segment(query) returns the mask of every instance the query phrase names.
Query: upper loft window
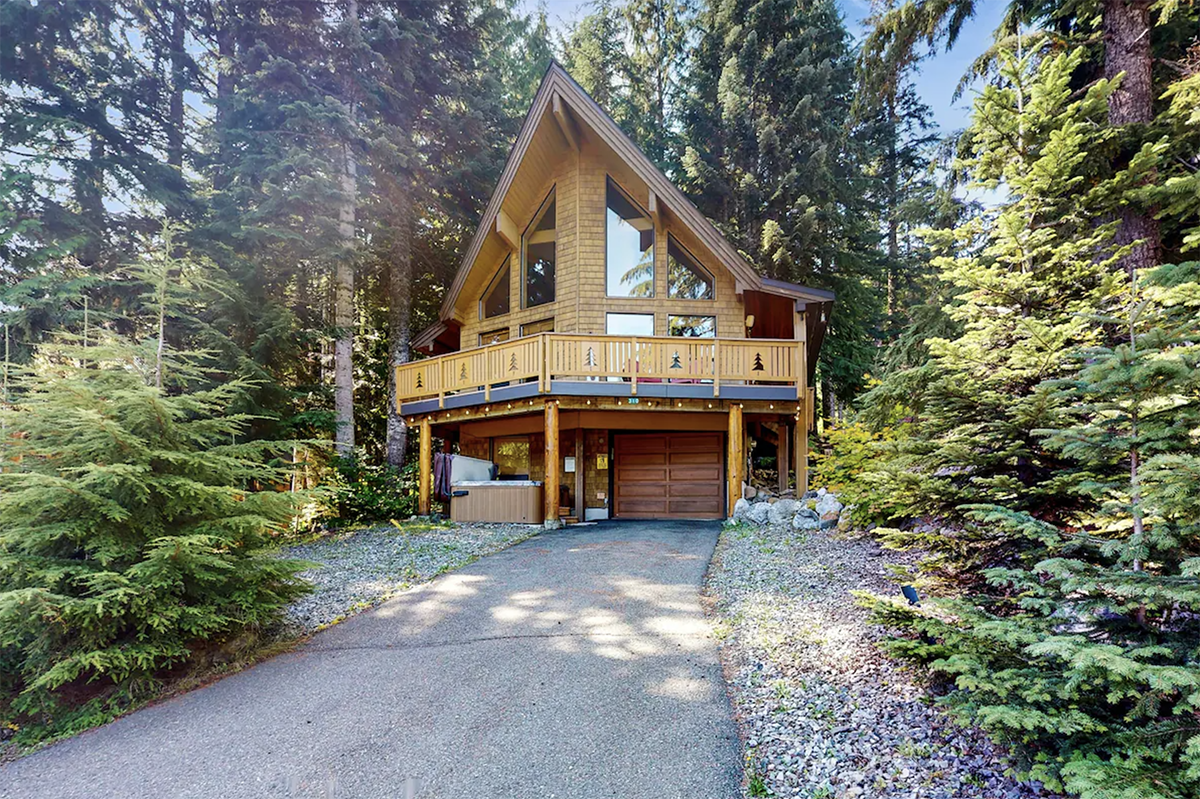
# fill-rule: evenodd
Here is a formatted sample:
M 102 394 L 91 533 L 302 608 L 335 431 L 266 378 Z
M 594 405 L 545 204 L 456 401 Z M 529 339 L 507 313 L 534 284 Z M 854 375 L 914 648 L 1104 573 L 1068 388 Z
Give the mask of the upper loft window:
M 612 179 L 607 178 L 606 247 L 607 295 L 619 297 L 654 297 L 654 258 L 655 231 L 653 222 Z
M 555 297 L 556 239 L 556 210 L 555 193 L 552 189 L 522 237 L 523 255 L 523 291 L 525 307 L 533 307 L 553 302 Z
M 668 235 L 668 296 L 672 298 L 696 300 L 712 300 L 714 296 L 714 282 L 712 276 L 698 264 L 695 258 L 672 237 Z
M 506 257 L 500 268 L 484 292 L 480 304 L 481 318 L 486 319 L 503 315 L 509 312 L 511 300 L 510 265 L 510 257 Z

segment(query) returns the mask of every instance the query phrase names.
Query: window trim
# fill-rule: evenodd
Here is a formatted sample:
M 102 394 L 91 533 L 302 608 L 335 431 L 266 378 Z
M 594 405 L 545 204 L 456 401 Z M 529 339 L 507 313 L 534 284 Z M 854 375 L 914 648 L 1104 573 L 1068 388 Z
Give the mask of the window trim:
M 479 305 L 479 320 L 497 319 L 511 313 L 511 253 L 505 257 L 480 296 Z M 485 305 L 493 289 L 498 288 L 497 282 L 506 269 L 509 269 L 508 292 L 508 310 L 492 316 L 486 316 Z
M 666 336 L 682 338 L 709 339 L 717 339 L 718 321 L 716 314 L 700 313 L 695 314 L 681 313 L 668 313 L 667 318 Z M 688 336 L 678 335 L 671 332 L 672 323 L 671 319 L 683 317 L 712 319 L 712 332 L 711 336 Z
M 520 250 L 520 276 L 521 280 L 520 293 L 520 308 L 525 309 L 553 305 L 557 300 L 557 233 L 558 229 L 557 218 L 557 209 L 554 229 L 555 261 L 554 299 L 532 306 L 528 304 L 527 241 L 549 206 L 556 201 L 556 183 L 551 188 L 539 206 L 521 235 Z
M 607 298 L 618 299 L 649 300 L 656 298 L 657 286 L 658 225 L 654 217 L 631 196 L 611 174 L 606 173 L 606 189 L 604 223 L 605 258 L 604 262 L 605 294 Z M 608 276 L 608 217 L 609 209 L 607 197 L 607 190 L 610 183 L 631 205 L 650 221 L 654 235 L 654 240 L 651 246 L 651 293 L 645 296 L 615 295 L 609 293 Z
M 714 302 L 716 298 L 716 279 L 714 274 L 702 264 L 700 260 L 669 231 L 667 237 L 667 273 L 666 278 L 668 299 L 686 302 Z M 672 257 L 670 251 L 672 243 L 690 259 L 695 268 L 708 277 L 711 290 L 711 296 L 706 298 L 697 298 L 683 297 L 671 294 L 671 267 L 670 262 Z

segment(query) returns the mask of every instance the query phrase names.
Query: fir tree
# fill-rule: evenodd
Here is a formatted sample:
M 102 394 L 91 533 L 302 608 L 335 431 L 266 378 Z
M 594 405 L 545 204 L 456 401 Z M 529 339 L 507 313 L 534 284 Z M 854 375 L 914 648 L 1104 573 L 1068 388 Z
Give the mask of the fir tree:
M 819 365 L 828 403 L 834 391 L 845 399 L 859 389 L 875 355 L 873 341 L 881 304 L 871 286 L 879 283 L 878 237 L 864 171 L 865 154 L 851 111 L 855 70 L 848 36 L 835 5 L 827 0 L 722 0 L 711 3 L 701 16 L 702 35 L 692 55 L 683 110 L 685 148 L 681 183 L 704 213 L 714 219 L 744 256 L 768 276 L 833 289 L 839 292 Z
M 1112 205 L 1128 175 L 1097 179 L 1110 131 L 1103 124 L 1111 84 L 1099 80 L 1078 97 L 1071 82 L 1085 55 L 1081 50 L 1041 58 L 1037 53 L 1002 54 L 1001 80 L 986 87 L 977 102 L 968 160 L 962 165 L 984 186 L 1006 185 L 1011 199 L 993 213 L 981 214 L 950 231 L 929 234 L 934 244 L 960 253 L 937 261 L 956 298 L 947 311 L 963 332 L 954 339 L 928 339 L 931 361 L 890 375 L 862 401 L 880 422 L 907 416 L 911 425 L 892 456 L 884 459 L 876 477 L 878 487 L 909 499 L 908 514 L 932 513 L 955 518 L 957 505 L 969 502 L 1010 502 L 1049 521 L 1070 519 L 1081 502 L 1061 494 L 1061 473 L 1070 461 L 1044 445 L 1036 430 L 1056 425 L 1063 401 L 1044 388 L 1046 381 L 1066 376 L 1073 367 L 1071 353 L 1081 347 L 1103 343 L 1104 331 L 1086 316 L 1107 294 L 1114 272 Z M 979 565 L 1001 562 L 1025 549 L 1021 541 L 969 525 L 957 533 L 913 537 L 943 554 L 945 560 L 929 564 L 945 575 L 977 580 Z M 1132 167 L 1146 171 L 1154 161 L 1154 149 L 1148 148 Z
M 1027 774 L 1087 799 L 1184 799 L 1200 789 L 1200 732 L 1195 721 L 1200 705 L 1200 648 L 1196 634 L 1200 608 L 1200 500 L 1195 489 L 1200 472 L 1200 343 L 1200 263 L 1155 268 L 1122 296 L 1124 309 L 1096 321 L 1125 331 L 1118 343 L 1078 351 L 1076 375 L 1046 385 L 1071 407 L 1061 428 L 1039 431 L 1046 445 L 1081 464 L 1062 488 L 1084 497 L 1090 510 L 1069 526 L 1048 524 L 1027 512 L 996 505 L 969 505 L 974 521 L 1016 539 L 1033 539 L 1045 557 L 1028 567 L 994 567 L 984 573 L 1001 598 L 946 601 L 923 613 L 877 602 L 878 617 L 928 637 L 893 641 L 893 652 L 923 662 L 956 682 L 945 704 L 1001 739 L 1019 746 Z
M 286 477 L 268 463 L 275 450 L 269 443 L 241 441 L 250 419 L 228 411 L 248 388 L 244 381 L 232 380 L 208 387 L 200 378 L 206 363 L 165 353 L 177 387 L 168 392 L 156 387 L 160 351 L 154 338 L 136 343 L 106 331 L 85 349 L 68 338 L 45 347 L 14 387 L 12 404 L 2 411 L 5 435 L 0 442 L 0 456 L 7 465 L 0 479 L 0 640 L 4 662 L 13 664 L 18 710 L 29 713 L 53 710 L 58 688 L 99 681 L 98 695 L 108 686 L 127 687 L 189 657 L 202 642 L 275 622 L 282 607 L 306 589 L 296 575 L 302 564 L 277 558 L 269 549 L 296 509 L 297 495 L 273 490 Z

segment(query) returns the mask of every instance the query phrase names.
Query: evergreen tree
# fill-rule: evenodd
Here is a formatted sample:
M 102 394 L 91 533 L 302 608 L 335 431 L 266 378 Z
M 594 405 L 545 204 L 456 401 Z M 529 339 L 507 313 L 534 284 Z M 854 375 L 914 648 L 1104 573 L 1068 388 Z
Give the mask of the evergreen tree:
M 628 25 L 624 16 L 612 0 L 595 0 L 592 11 L 576 24 L 566 35 L 560 44 L 564 66 L 568 72 L 595 101 L 628 133 L 631 127 L 630 89 L 626 78 L 631 73 L 630 57 L 625 44 L 628 34 Z
M 1200 606 L 1200 500 L 1195 489 L 1200 473 L 1197 433 L 1200 425 L 1200 263 L 1158 267 L 1125 289 L 1120 309 L 1095 321 L 1123 332 L 1118 343 L 1078 351 L 1076 375 L 1046 385 L 1071 411 L 1061 416 L 1063 427 L 1039 432 L 1046 446 L 1081 464 L 1061 488 L 1086 499 L 1089 510 L 1069 525 L 1052 525 L 1025 511 L 994 505 L 968 506 L 975 522 L 1014 539 L 1032 539 L 1043 558 L 1028 566 L 993 567 L 983 573 L 995 595 L 942 602 L 924 612 L 876 602 L 877 618 L 923 636 L 892 641 L 892 650 L 954 680 L 955 687 L 943 701 L 953 710 L 1021 749 L 1027 774 L 1086 799 L 1184 799 L 1200 789 L 1200 731 L 1194 721 L 1200 705 L 1200 648 L 1195 630 Z
M 705 9 L 701 22 L 703 33 L 693 54 L 684 113 L 685 148 L 682 184 L 700 208 L 721 227 L 739 250 L 767 276 L 835 289 L 839 294 L 819 367 L 823 379 L 844 398 L 858 390 L 874 356 L 874 330 L 879 316 L 877 240 L 864 171 L 865 151 L 852 114 L 854 63 L 845 29 L 834 3 L 823 0 L 718 0 Z
M 1105 331 L 1086 317 L 1104 297 L 1113 278 L 1111 205 L 1130 176 L 1099 179 L 1112 130 L 1103 125 L 1111 84 L 1100 80 L 1077 97 L 1071 83 L 1086 54 L 1078 50 L 1053 56 L 1001 54 L 1001 80 L 986 87 L 976 103 L 969 155 L 963 166 L 981 186 L 1006 185 L 1011 198 L 994 212 L 980 214 L 951 231 L 930 233 L 933 242 L 960 254 L 936 261 L 957 299 L 947 310 L 963 332 L 957 338 L 927 340 L 933 358 L 927 363 L 892 374 L 863 398 L 864 407 L 878 420 L 908 416 L 913 424 L 895 454 L 881 463 L 880 485 L 909 499 L 907 512 L 954 516 L 957 505 L 969 502 L 1016 502 L 1047 520 L 1071 519 L 1079 501 L 1061 496 L 1061 471 L 1067 464 L 1060 453 L 1046 448 L 1035 431 L 1054 425 L 1062 403 L 1044 389 L 1044 382 L 1069 373 L 1073 349 L 1103 342 Z M 1021 548 L 1018 541 L 969 527 L 955 535 L 919 536 L 918 540 L 947 556 L 944 567 L 968 579 L 981 563 L 997 563 Z M 1148 170 L 1154 162 L 1154 150 L 1148 148 L 1133 167 Z
M 121 702 L 110 693 L 153 678 L 160 670 L 187 659 L 204 642 L 272 623 L 286 604 L 306 589 L 296 575 L 302 564 L 277 558 L 269 549 L 294 513 L 300 495 L 273 490 L 287 476 L 270 462 L 284 445 L 245 440 L 250 418 L 231 411 L 248 387 L 244 379 L 211 382 L 211 363 L 200 354 L 166 349 L 161 335 L 135 340 L 112 331 L 127 324 L 108 324 L 87 341 L 67 334 L 44 346 L 12 387 L 11 403 L 0 410 L 0 457 L 7 466 L 0 476 L 0 651 L 19 712 L 53 711 L 61 687 L 96 682 L 95 703 Z M 164 331 L 167 318 L 179 318 L 175 300 L 159 279 L 180 265 L 166 256 L 151 260 L 146 272 L 152 278 L 150 331 Z M 136 330 L 144 320 L 128 319 Z M 199 266 L 182 271 L 204 273 Z

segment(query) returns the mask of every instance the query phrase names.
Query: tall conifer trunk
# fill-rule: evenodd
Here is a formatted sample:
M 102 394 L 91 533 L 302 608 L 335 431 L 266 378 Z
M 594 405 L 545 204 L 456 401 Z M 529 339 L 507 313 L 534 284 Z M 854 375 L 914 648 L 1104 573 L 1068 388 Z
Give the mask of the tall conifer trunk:
M 1110 96 L 1108 121 L 1114 127 L 1140 123 L 1144 124 L 1153 121 L 1153 96 L 1150 12 L 1151 0 L 1104 0 L 1103 21 L 1105 44 L 1104 77 L 1111 79 L 1124 72 L 1119 89 Z M 1122 261 L 1123 268 L 1130 272 L 1158 264 L 1160 239 L 1157 221 L 1148 213 L 1126 207 L 1120 213 L 1120 223 L 1114 240 L 1118 247 L 1142 240 Z
M 355 266 L 354 262 L 357 184 L 357 164 L 349 145 L 343 145 L 342 203 L 339 212 L 339 234 L 342 240 L 343 251 L 336 264 L 334 278 L 334 325 L 336 332 L 334 351 L 334 396 L 336 431 L 335 440 L 337 453 L 346 456 L 351 454 L 355 446 L 353 372 L 353 348 L 355 329 Z
M 352 455 L 355 446 L 353 349 L 356 326 L 355 303 L 355 238 L 357 195 L 357 163 L 350 142 L 344 142 L 342 146 L 341 204 L 339 208 L 339 234 L 343 247 L 336 263 L 334 277 L 334 325 L 336 332 L 334 351 L 334 403 L 336 431 L 335 442 L 337 454 L 344 456 Z M 347 7 L 349 23 L 356 28 L 358 23 L 358 8 L 356 0 L 351 0 Z M 354 125 L 355 111 L 353 99 L 348 100 L 350 126 Z
M 389 269 L 389 361 L 388 384 L 387 463 L 397 468 L 404 466 L 407 444 L 407 427 L 397 405 L 396 367 L 409 361 L 411 336 L 412 250 L 412 208 L 411 185 L 401 176 L 393 210 L 397 217 Z
M 171 81 L 168 115 L 167 142 L 167 163 L 176 170 L 176 176 L 182 181 L 184 150 L 184 87 L 185 81 L 184 66 L 187 56 L 185 50 L 185 11 L 180 5 L 173 9 L 170 36 L 170 59 Z M 178 216 L 178 208 L 172 215 Z

